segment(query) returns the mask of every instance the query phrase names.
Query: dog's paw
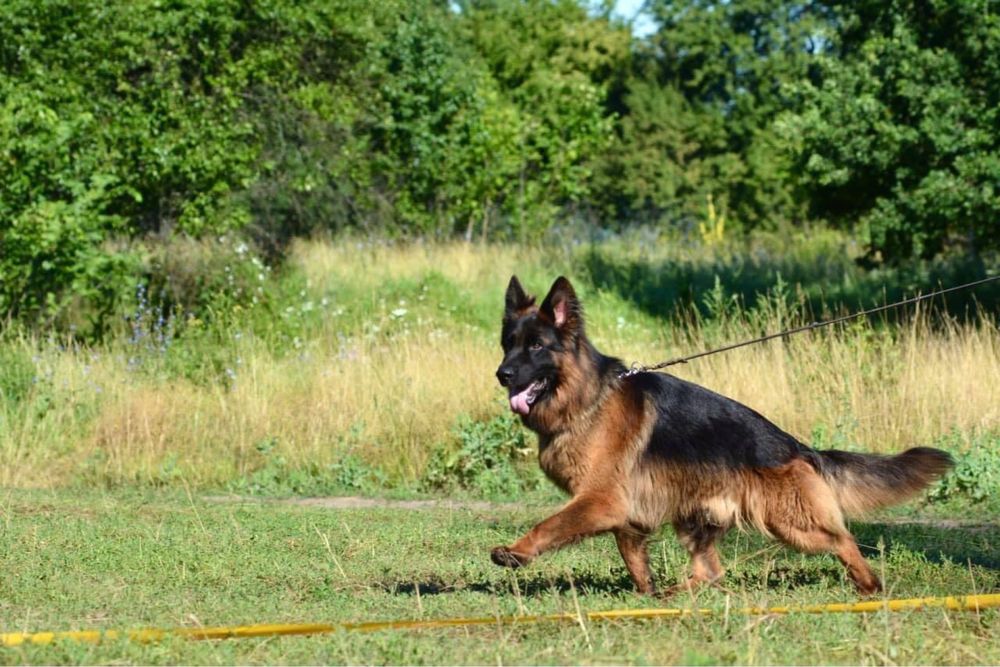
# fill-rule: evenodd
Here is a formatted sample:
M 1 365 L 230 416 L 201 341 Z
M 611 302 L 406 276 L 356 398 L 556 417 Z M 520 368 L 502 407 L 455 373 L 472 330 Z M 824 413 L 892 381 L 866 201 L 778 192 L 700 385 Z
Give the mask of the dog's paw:
M 682 592 L 690 592 L 690 589 L 679 584 L 677 585 L 672 585 L 666 588 L 655 591 L 652 595 L 655 598 L 661 601 L 668 601 L 675 597 Z
M 503 567 L 514 568 L 518 568 L 525 565 L 530 561 L 527 557 L 515 553 L 505 546 L 499 546 L 491 550 L 491 560 L 496 564 Z
M 882 593 L 883 589 L 881 582 L 877 578 L 873 578 L 872 580 L 861 583 L 854 583 L 860 596 L 865 597 L 874 597 Z

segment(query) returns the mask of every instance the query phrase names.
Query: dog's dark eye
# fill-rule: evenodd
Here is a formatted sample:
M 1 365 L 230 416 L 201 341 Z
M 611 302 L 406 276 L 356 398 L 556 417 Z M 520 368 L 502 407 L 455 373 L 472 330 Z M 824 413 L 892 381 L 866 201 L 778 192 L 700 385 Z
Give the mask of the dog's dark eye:
M 535 351 L 540 351 L 543 347 L 542 343 L 536 342 L 533 343 L 529 345 L 529 350 L 534 352 Z

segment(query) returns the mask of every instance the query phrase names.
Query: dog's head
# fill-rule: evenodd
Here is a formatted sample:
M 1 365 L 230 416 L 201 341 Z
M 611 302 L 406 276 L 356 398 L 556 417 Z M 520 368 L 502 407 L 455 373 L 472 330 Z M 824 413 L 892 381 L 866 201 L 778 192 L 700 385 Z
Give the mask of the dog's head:
M 535 406 L 541 404 L 552 396 L 559 385 L 560 371 L 567 359 L 567 355 L 575 355 L 584 332 L 581 307 L 571 284 L 565 277 L 558 277 L 540 306 L 536 306 L 534 298 L 526 294 L 517 278 L 513 275 L 507 288 L 501 336 L 504 358 L 496 374 L 501 385 L 508 388 L 511 410 L 526 417 Z

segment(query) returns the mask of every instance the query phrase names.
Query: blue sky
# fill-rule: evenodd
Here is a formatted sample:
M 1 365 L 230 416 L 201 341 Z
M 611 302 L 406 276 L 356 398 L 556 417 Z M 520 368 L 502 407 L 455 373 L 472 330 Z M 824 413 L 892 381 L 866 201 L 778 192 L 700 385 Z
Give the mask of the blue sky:
M 650 19 L 644 15 L 640 16 L 636 16 L 644 1 L 645 0 L 616 0 L 615 5 L 615 13 L 620 16 L 627 19 L 635 19 L 633 26 L 633 31 L 637 37 L 644 37 L 654 31 L 655 27 Z

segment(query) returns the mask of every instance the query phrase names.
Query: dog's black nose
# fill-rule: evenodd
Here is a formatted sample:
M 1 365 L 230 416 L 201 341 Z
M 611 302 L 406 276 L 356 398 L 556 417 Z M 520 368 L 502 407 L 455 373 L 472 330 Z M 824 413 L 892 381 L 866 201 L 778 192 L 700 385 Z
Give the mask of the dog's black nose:
M 508 386 L 512 380 L 514 376 L 514 371 L 508 368 L 502 366 L 497 370 L 496 375 L 501 386 Z

